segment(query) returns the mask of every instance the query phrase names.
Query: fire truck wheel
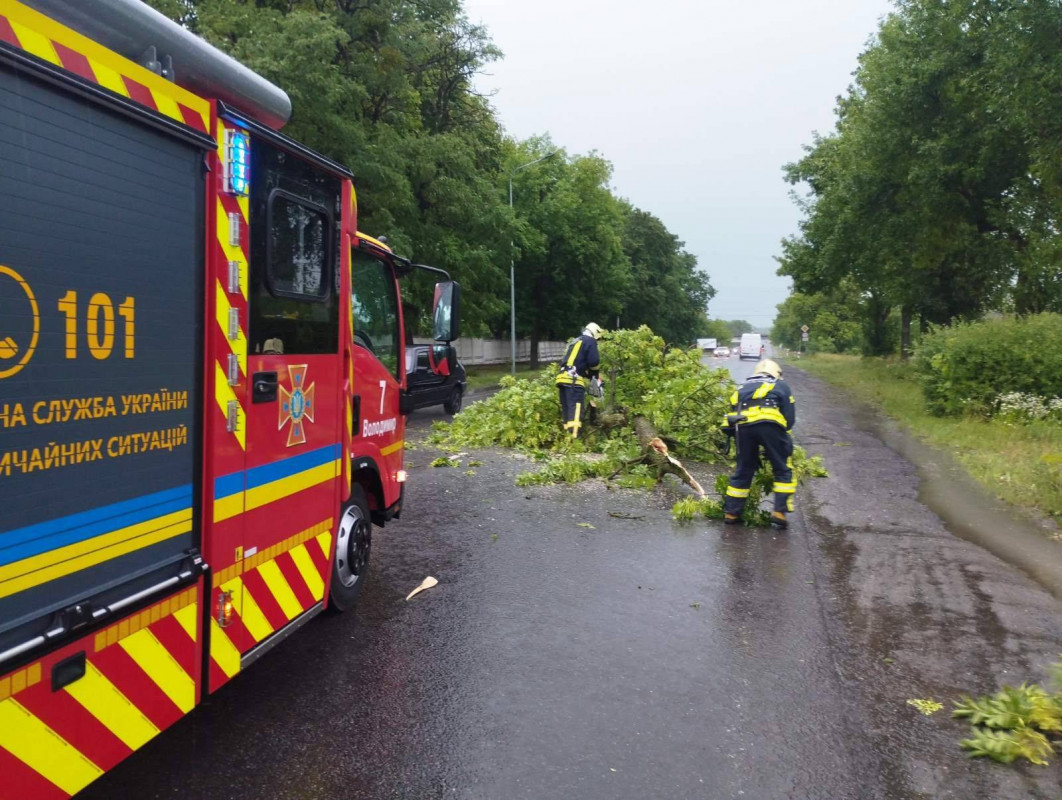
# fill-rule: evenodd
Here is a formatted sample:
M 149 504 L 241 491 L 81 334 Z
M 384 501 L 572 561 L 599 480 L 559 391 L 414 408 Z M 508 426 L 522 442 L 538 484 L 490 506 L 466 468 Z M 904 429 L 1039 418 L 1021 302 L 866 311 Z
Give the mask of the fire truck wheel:
M 445 401 L 444 408 L 447 414 L 454 415 L 460 412 L 462 405 L 463 393 L 461 387 L 459 386 L 454 388 L 449 400 Z
M 330 607 L 336 611 L 344 611 L 353 606 L 360 592 L 368 570 L 371 546 L 372 528 L 369 508 L 365 493 L 361 486 L 353 485 L 350 499 L 341 511 L 338 529 L 330 593 Z

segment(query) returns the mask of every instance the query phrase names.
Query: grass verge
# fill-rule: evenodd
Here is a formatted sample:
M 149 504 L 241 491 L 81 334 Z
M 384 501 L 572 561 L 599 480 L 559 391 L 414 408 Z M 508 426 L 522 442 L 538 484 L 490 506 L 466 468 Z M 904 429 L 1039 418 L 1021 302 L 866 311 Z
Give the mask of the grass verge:
M 979 417 L 936 417 L 926 412 L 922 390 L 910 365 L 882 359 L 820 354 L 792 362 L 792 366 L 802 369 L 852 393 L 856 397 L 877 406 L 924 441 L 953 453 L 970 475 L 1000 499 L 1017 507 L 1059 518 L 1062 514 L 1062 425 L 1047 423 L 1009 424 L 999 420 Z
M 466 366 L 467 391 L 494 387 L 498 385 L 502 376 L 511 374 L 511 363 L 501 364 L 473 366 Z M 517 363 L 517 377 L 530 377 L 534 374 L 539 370 L 532 371 L 528 363 Z

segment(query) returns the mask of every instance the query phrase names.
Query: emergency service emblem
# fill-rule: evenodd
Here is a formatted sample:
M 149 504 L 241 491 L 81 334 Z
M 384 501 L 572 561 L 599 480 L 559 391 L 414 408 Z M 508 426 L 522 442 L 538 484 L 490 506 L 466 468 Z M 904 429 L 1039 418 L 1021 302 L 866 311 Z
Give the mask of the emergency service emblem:
M 287 447 L 306 443 L 304 423 L 314 423 L 314 408 L 315 382 L 306 387 L 306 373 L 309 365 L 289 366 L 292 388 L 290 392 L 282 386 L 278 387 L 280 396 L 278 430 L 282 430 L 287 422 L 292 423 L 288 434 Z

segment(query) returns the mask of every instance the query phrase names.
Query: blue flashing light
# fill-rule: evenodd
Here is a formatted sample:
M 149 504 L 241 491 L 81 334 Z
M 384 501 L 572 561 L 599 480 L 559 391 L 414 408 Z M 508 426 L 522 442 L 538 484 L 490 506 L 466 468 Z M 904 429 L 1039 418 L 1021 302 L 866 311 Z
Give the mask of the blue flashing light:
M 226 131 L 226 191 L 231 194 L 239 196 L 245 196 L 249 195 L 250 173 L 250 148 L 249 137 L 243 132 L 231 129 Z

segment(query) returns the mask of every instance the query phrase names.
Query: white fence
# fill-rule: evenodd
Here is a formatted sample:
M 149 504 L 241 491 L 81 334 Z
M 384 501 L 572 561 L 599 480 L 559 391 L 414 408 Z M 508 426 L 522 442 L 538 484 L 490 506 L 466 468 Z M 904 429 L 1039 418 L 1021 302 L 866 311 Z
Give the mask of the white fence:
M 511 359 L 511 340 L 502 339 L 462 338 L 454 342 L 460 361 L 466 365 L 479 365 L 509 363 Z M 540 341 L 539 346 L 539 359 L 542 364 L 561 360 L 568 343 L 553 341 Z M 516 361 L 525 363 L 530 361 L 531 340 L 517 340 Z M 432 344 L 434 340 L 418 338 L 414 340 L 418 344 Z

